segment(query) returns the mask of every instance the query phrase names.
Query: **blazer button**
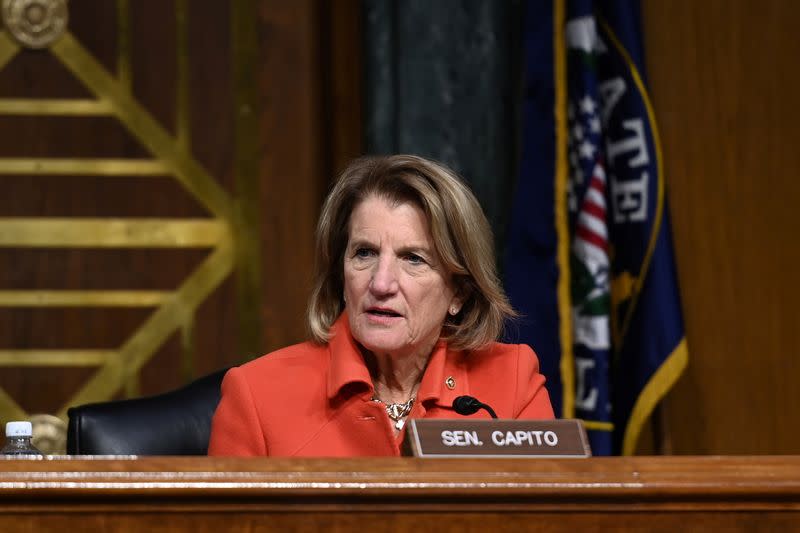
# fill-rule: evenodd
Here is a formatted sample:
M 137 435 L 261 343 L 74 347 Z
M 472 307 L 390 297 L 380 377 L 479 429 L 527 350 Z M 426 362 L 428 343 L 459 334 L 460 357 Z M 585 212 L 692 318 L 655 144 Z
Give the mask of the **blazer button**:
M 445 385 L 451 390 L 455 389 L 456 385 L 456 383 L 455 379 L 451 376 L 448 376 L 445 381 Z

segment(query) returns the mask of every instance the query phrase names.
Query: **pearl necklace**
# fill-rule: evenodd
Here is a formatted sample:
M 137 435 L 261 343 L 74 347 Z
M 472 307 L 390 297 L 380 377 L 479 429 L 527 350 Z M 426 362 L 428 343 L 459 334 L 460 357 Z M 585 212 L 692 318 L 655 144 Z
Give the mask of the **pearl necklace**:
M 371 401 L 373 401 L 384 404 L 386 412 L 390 419 L 394 421 L 394 425 L 397 430 L 401 430 L 404 425 L 405 421 L 404 419 L 409 415 L 415 401 L 415 396 L 412 396 L 408 401 L 401 403 L 387 403 L 374 396 Z

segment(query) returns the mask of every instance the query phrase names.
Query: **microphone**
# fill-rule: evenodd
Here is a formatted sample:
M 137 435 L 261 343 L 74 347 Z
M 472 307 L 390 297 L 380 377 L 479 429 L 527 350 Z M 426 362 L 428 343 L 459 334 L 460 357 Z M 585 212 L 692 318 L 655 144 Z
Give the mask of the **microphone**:
M 478 410 L 482 409 L 486 410 L 493 419 L 497 419 L 498 417 L 492 408 L 488 405 L 481 402 L 477 399 L 471 396 L 463 395 L 465 396 L 460 396 L 454 399 L 452 406 L 456 413 L 466 416 L 476 413 Z

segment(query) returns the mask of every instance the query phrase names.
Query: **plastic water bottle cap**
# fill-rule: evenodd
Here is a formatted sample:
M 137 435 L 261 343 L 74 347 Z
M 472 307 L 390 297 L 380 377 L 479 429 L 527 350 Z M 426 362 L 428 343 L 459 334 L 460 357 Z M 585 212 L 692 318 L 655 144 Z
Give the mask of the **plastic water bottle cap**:
M 14 421 L 6 423 L 6 437 L 27 436 L 29 437 L 32 436 L 32 426 L 31 422 L 27 421 Z

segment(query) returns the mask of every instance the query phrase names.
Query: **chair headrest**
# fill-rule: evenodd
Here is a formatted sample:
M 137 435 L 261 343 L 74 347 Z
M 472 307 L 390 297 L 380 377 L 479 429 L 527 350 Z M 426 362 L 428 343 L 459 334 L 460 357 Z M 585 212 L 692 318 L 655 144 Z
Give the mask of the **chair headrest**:
M 67 442 L 67 453 L 78 455 L 206 455 L 212 418 L 221 397 L 220 386 L 227 368 L 199 379 L 179 389 L 155 396 L 90 404 L 71 408 L 68 412 L 69 419 Z

